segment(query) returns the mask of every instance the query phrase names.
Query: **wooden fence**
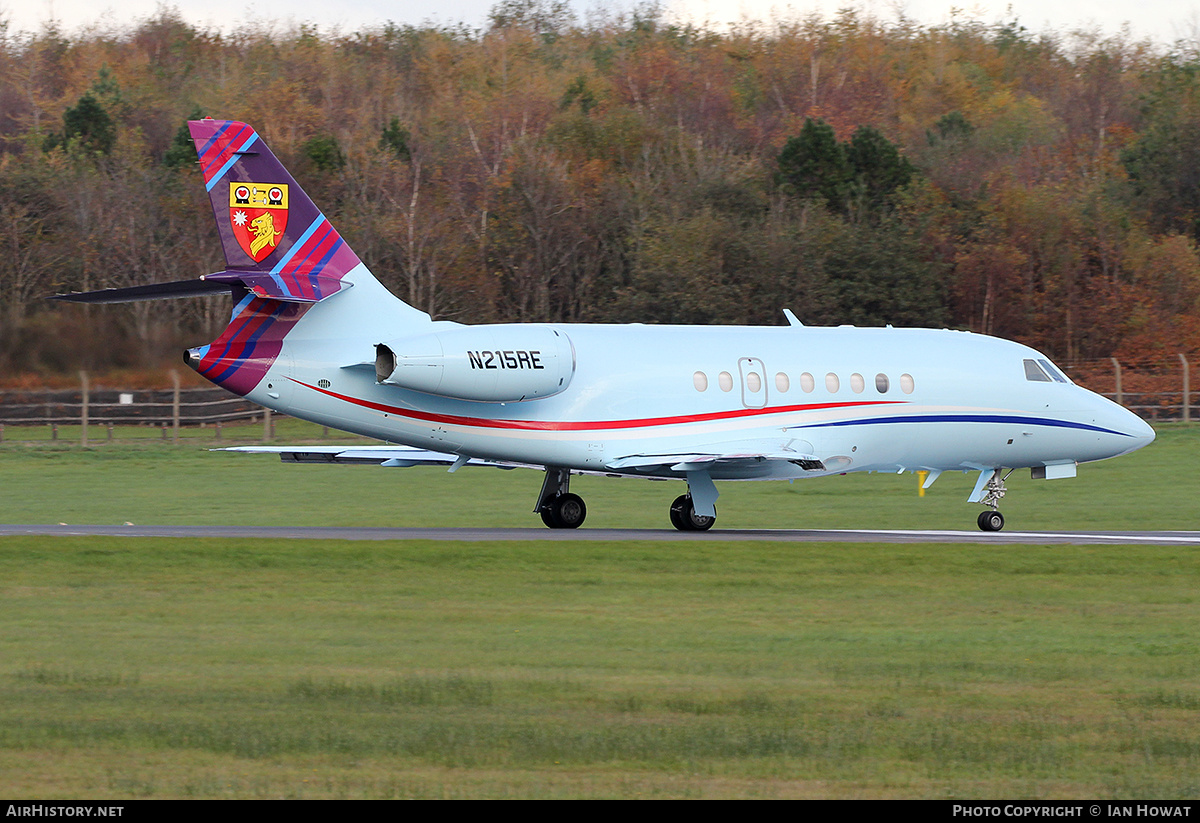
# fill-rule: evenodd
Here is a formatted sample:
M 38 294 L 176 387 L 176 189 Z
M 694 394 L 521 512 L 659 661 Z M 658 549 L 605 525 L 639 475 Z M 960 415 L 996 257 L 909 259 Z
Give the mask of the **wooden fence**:
M 1200 419 L 1197 392 L 1192 389 L 1189 360 L 1183 353 L 1135 362 L 1121 362 L 1114 358 L 1084 361 L 1069 366 L 1065 370 L 1074 381 L 1117 402 L 1149 421 L 1190 421 Z
M 110 440 L 114 426 L 147 426 L 162 430 L 164 439 L 169 431 L 176 440 L 181 427 L 214 427 L 218 438 L 223 424 L 244 424 L 262 421 L 270 432 L 271 411 L 218 387 L 181 388 L 176 374 L 171 389 L 127 389 L 92 386 L 86 373 L 80 372 L 80 388 L 63 390 L 32 389 L 0 389 L 0 439 L 5 426 L 47 426 L 56 440 L 58 426 L 82 426 L 81 440 L 89 440 L 89 427 L 104 427 Z

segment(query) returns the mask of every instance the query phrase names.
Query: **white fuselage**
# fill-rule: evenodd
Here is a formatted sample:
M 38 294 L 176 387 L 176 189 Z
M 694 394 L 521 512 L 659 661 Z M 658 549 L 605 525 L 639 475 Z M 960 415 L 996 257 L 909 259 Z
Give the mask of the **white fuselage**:
M 379 439 L 437 451 L 529 464 L 628 474 L 673 476 L 665 465 L 625 465 L 630 456 L 786 451 L 818 457 L 826 469 L 817 472 L 782 459 L 712 467 L 712 479 L 758 479 L 815 476 L 852 471 L 950 470 L 1050 466 L 1103 459 L 1133 451 L 1153 439 L 1153 431 L 1135 415 L 1098 395 L 1064 380 L 1047 364 L 1045 378 L 1031 379 L 1024 364 L 1046 360 L 1043 354 L 1017 343 L 964 332 L 927 329 L 546 324 L 527 326 L 530 341 L 545 341 L 548 329 L 569 340 L 572 360 L 563 390 L 537 399 L 491 402 L 442 396 L 379 381 L 375 368 L 376 345 L 385 342 L 402 358 L 406 340 L 447 340 L 447 371 L 483 365 L 469 335 L 490 330 L 521 353 L 521 327 L 469 327 L 430 320 L 395 298 L 368 276 L 315 307 L 296 324 L 266 378 L 248 395 L 252 400 L 295 416 Z M 524 366 L 541 361 L 523 354 Z

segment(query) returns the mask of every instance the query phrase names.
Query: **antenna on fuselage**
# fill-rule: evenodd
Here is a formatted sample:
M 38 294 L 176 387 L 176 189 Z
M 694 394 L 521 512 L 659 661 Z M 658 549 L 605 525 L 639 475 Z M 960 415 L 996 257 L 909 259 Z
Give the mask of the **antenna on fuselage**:
M 803 327 L 803 325 L 796 316 L 790 309 L 784 308 L 782 311 L 790 326 L 797 327 Z

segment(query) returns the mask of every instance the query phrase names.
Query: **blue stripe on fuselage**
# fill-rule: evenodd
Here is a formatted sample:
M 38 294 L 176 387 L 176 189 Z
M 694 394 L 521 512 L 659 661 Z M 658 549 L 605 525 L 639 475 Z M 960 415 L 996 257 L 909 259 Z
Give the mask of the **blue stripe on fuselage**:
M 1114 430 L 1082 423 L 1060 420 L 1012 415 L 948 414 L 946 415 L 922 415 L 867 418 L 798 425 L 788 428 L 812 428 L 835 427 L 892 423 L 1010 423 L 1075 429 L 1131 437 L 1132 435 Z

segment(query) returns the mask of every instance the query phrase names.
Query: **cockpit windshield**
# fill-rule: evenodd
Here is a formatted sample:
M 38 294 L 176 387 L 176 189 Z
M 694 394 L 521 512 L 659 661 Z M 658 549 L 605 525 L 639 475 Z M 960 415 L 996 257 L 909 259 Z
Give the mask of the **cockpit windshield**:
M 1023 360 L 1026 379 L 1032 382 L 1052 382 L 1067 383 L 1071 382 L 1046 359 L 1040 357 L 1038 360 L 1028 359 Z

